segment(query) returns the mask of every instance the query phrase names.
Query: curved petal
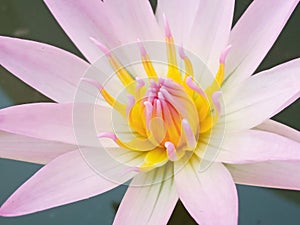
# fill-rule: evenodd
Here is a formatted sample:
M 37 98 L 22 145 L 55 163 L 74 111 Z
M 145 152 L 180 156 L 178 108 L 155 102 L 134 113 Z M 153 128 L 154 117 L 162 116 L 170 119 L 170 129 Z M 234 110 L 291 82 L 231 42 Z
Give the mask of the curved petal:
M 49 45 L 31 41 L 14 38 L 4 37 L 0 37 L 0 61 L 1 65 L 22 80 L 45 95 L 57 102 L 72 102 L 80 79 L 88 68 L 89 64 L 76 56 L 63 50 L 54 47 Z
M 228 129 L 235 130 L 240 130 L 252 128 L 258 125 L 278 113 L 278 111 L 283 109 L 287 102 L 291 103 L 300 97 L 300 81 L 299 77 L 300 69 L 300 59 L 296 59 L 262 72 L 249 78 L 233 91 L 229 90 L 224 90 L 224 99 L 226 107 L 225 110 L 226 125 Z
M 137 225 L 144 224 L 167 224 L 170 217 L 178 199 L 176 192 L 174 183 L 173 178 L 168 178 L 162 182 L 155 183 L 155 180 L 159 177 L 161 177 L 157 179 L 164 179 L 165 172 L 166 168 L 164 167 L 147 173 L 139 175 L 134 178 L 125 195 L 123 199 L 119 208 L 113 224 L 115 225 L 122 224 L 120 225 L 127 224 Z
M 0 110 L 0 130 L 35 138 L 51 141 L 55 141 L 72 144 L 78 144 L 74 134 L 73 108 L 74 104 L 40 103 L 35 103 L 33 104 L 27 104 L 10 107 Z M 111 110 L 106 107 L 98 105 L 95 109 L 97 109 L 97 121 L 100 121 L 97 126 L 100 126 L 102 131 L 112 131 L 111 122 Z M 86 127 L 84 122 L 88 118 L 81 118 L 81 123 L 76 123 L 76 130 L 85 133 L 89 134 L 93 131 L 95 138 L 97 134 L 95 130 L 89 131 L 90 129 L 95 127 Z M 81 108 L 82 115 L 86 115 L 84 111 L 89 111 L 91 107 L 87 107 L 83 104 Z M 79 120 L 80 118 L 78 117 L 75 119 Z M 87 144 L 82 142 L 79 144 Z
M 249 163 L 276 160 L 300 161 L 300 137 L 297 142 L 290 139 L 274 133 L 264 131 L 256 130 L 248 130 L 241 132 L 231 134 L 224 138 L 224 140 L 222 144 L 222 148 L 218 155 L 217 160 L 223 162 L 233 164 Z
M 20 187 L 0 208 L 0 216 L 18 216 L 43 210 L 81 200 L 94 196 L 107 191 L 117 186 L 118 185 L 103 178 L 92 171 L 83 159 L 81 155 L 77 150 L 63 155 L 51 162 L 41 169 Z
M 204 1 L 198 1 L 192 0 L 186 1 L 174 0 L 176 1 L 159 0 L 156 13 L 158 20 L 163 28 L 163 14 L 165 14 L 170 25 L 176 43 L 188 49 L 199 57 L 208 67 L 213 73 L 217 72 L 221 51 L 226 47 L 231 29 L 234 7 L 234 0 L 230 0 L 220 1 L 216 0 Z
M 0 131 L 0 158 L 5 158 L 24 161 L 29 162 L 41 164 L 45 164 L 49 162 L 55 158 L 67 152 L 76 150 L 78 146 L 66 144 L 58 142 L 47 141 L 43 140 L 10 133 L 2 131 Z
M 270 132 L 290 139 L 295 141 L 300 142 L 300 133 L 299 131 L 292 128 L 281 123 L 277 122 L 273 120 L 267 120 L 255 128 L 255 129 Z
M 238 212 L 238 201 L 236 188 L 231 176 L 227 169 L 220 163 L 214 163 L 205 171 L 201 172 L 197 171 L 200 164 L 199 159 L 193 157 L 190 162 L 175 175 L 175 183 L 179 197 L 189 212 L 197 222 L 202 225 L 229 224 L 237 224 Z
M 273 0 L 255 0 L 248 8 L 234 27 L 230 34 L 229 43 L 232 44 L 232 47 L 226 61 L 225 75 L 230 77 L 225 85 L 231 87 L 251 76 L 271 48 L 293 11 L 299 2 L 299 0 L 278 0 L 275 5 Z
M 285 161 L 268 161 L 270 162 L 265 162 L 249 164 L 235 165 L 227 165 L 228 169 L 232 175 L 235 182 L 239 184 L 243 184 L 257 186 L 261 186 L 265 187 L 287 189 L 296 190 L 300 190 L 300 161 L 293 162 Z
M 74 0 L 66 0 L 62 1 L 58 0 L 44 0 L 49 9 L 62 27 L 75 44 L 90 62 L 95 62 L 102 54 L 90 39 L 90 37 L 98 39 L 111 48 L 114 48 L 129 42 L 136 42 L 138 38 L 142 40 L 157 40 L 160 36 L 160 30 L 148 1 L 132 0 L 123 1 L 121 0 L 101 1 L 97 0 L 90 0 L 88 3 L 83 0 L 72 1 Z

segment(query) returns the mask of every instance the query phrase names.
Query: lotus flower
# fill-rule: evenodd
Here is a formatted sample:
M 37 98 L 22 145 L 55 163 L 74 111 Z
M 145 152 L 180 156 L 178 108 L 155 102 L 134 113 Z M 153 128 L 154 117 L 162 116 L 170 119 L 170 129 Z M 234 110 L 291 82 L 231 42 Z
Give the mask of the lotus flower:
M 59 23 L 88 61 L 55 47 L 32 41 L 6 37 L 0 37 L 0 61 L 3 66 L 22 80 L 50 98 L 57 103 L 37 103 L 14 106 L 0 110 L 1 157 L 37 163 L 46 165 L 21 186 L 0 208 L 0 216 L 20 216 L 88 198 L 100 194 L 128 181 L 130 184 L 118 210 L 113 224 L 166 224 L 179 198 L 198 224 L 237 224 L 238 212 L 238 201 L 235 183 L 267 187 L 300 190 L 300 132 L 269 119 L 299 98 L 300 92 L 300 60 L 296 59 L 257 74 L 252 75 L 275 41 L 299 1 L 295 0 L 280 0 L 275 4 L 270 0 L 257 0 L 252 3 L 235 26 L 231 29 L 234 5 L 234 0 L 210 1 L 199 0 L 179 1 L 159 0 L 155 16 L 148 1 L 135 0 L 121 1 L 45 0 L 46 4 Z M 102 96 L 96 103 L 78 101 L 78 97 L 94 91 Z M 123 66 L 134 50 L 134 45 L 138 51 L 139 64 L 130 68 Z M 152 57 L 158 50 L 158 56 L 165 56 L 167 62 L 163 65 L 157 65 Z M 104 83 L 111 77 L 105 72 L 108 67 L 114 74 L 109 84 Z M 103 75 L 99 78 L 92 75 L 95 68 Z

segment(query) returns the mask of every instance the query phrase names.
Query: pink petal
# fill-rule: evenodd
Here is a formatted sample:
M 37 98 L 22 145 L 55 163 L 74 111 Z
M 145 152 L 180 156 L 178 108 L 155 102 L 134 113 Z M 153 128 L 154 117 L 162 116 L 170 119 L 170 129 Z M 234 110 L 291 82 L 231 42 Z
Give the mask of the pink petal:
M 142 40 L 157 40 L 160 36 L 160 32 L 150 5 L 148 1 L 132 0 L 123 1 L 121 0 L 105 1 L 103 2 L 99 0 L 89 0 L 89 2 L 82 0 L 72 1 L 74 0 L 66 0 L 62 1 L 58 0 L 45 0 L 45 2 L 52 13 L 64 30 L 90 62 L 95 62 L 102 54 L 90 39 L 92 37 L 100 40 L 110 48 L 114 48 L 129 42 L 135 42 L 138 38 Z
M 73 104 L 41 103 L 36 103 L 32 104 L 28 104 L 10 107 L 0 110 L 0 130 L 35 138 L 51 141 L 57 141 L 72 144 L 77 144 L 77 141 L 74 135 Z M 91 134 L 96 137 L 97 133 L 95 129 L 91 130 L 92 126 L 84 126 L 88 123 L 84 122 L 93 120 L 88 117 L 83 117 L 86 115 L 90 116 L 90 106 L 82 104 L 81 112 L 76 111 L 79 116 L 75 118 L 77 123 L 75 128 L 82 133 Z M 109 108 L 98 105 L 96 108 L 93 106 L 97 114 L 96 120 L 99 127 L 99 131 L 112 131 L 111 122 L 111 111 Z
M 164 178 L 163 177 L 165 174 L 165 168 L 161 168 L 154 171 L 139 175 L 138 177 L 134 178 L 124 197 L 118 210 L 117 214 L 115 218 L 114 225 L 122 224 L 167 224 L 170 217 L 178 199 L 176 192 L 174 183 L 172 178 L 169 177 L 162 182 L 155 182 L 156 179 Z
M 254 72 L 268 52 L 274 43 L 299 1 L 300 0 L 278 0 L 275 5 L 273 0 L 255 0 L 249 7 L 235 26 L 232 31 L 230 36 L 229 43 L 232 44 L 232 48 L 226 62 L 226 70 L 225 72 L 227 76 L 231 76 L 226 85 L 231 87 L 249 77 Z
M 233 164 L 249 163 L 276 160 L 300 161 L 300 137 L 297 142 L 290 139 L 277 134 L 265 131 L 255 130 L 249 130 L 245 131 L 231 134 L 224 138 L 222 145 L 221 150 L 218 155 L 217 160 L 223 162 Z
M 281 123 L 277 122 L 273 120 L 267 120 L 255 128 L 256 129 L 274 133 L 282 136 L 288 138 L 297 142 L 300 142 L 300 133 L 298 130 L 292 129 L 292 128 Z
M 163 25 L 162 15 L 165 14 L 169 23 L 176 42 L 178 45 L 182 45 L 197 55 L 205 63 L 206 63 L 213 73 L 217 72 L 220 54 L 227 44 L 231 28 L 234 6 L 234 0 L 218 1 L 219 0 L 201 1 L 192 0 L 186 1 L 174 0 L 176 1 L 159 0 L 156 14 L 158 18 L 159 23 Z
M 47 141 L 43 140 L 14 134 L 2 131 L 0 131 L 0 158 L 5 158 L 24 161 L 41 164 L 45 164 L 49 162 L 55 158 L 67 152 L 76 150 L 77 146 L 55 142 Z
M 233 130 L 240 130 L 252 128 L 258 125 L 276 114 L 280 110 L 282 110 L 284 106 L 287 106 L 286 102 L 291 103 L 300 97 L 300 81 L 299 77 L 300 69 L 300 59 L 296 59 L 262 72 L 249 78 L 238 87 L 238 88 L 230 90 L 228 89 L 224 90 L 224 99 L 226 107 L 225 109 L 226 113 L 226 128 Z
M 78 151 L 67 153 L 59 157 L 45 166 L 34 175 L 17 190 L 0 208 L 0 216 L 18 216 L 35 212 L 81 200 L 103 193 L 117 186 L 118 184 L 103 178 L 95 173 L 86 163 Z
M 74 99 L 74 95 L 76 91 L 78 83 L 89 65 L 85 62 L 76 56 L 63 50 L 53 47 L 49 45 L 31 41 L 14 38 L 4 37 L 0 37 L 0 64 L 19 78 L 45 95 L 57 102 L 72 102 Z
M 213 163 L 206 171 L 198 171 L 200 167 L 200 162 L 195 156 L 194 158 L 175 174 L 175 183 L 179 197 L 189 212 L 191 214 L 198 224 L 212 225 L 219 224 L 237 224 L 238 212 L 238 201 L 236 188 L 231 176 L 225 167 L 220 163 Z
M 296 190 L 300 190 L 300 161 L 268 161 L 270 162 L 255 163 L 251 164 L 233 165 L 226 165 L 232 175 L 235 182 L 239 184 L 243 184 L 256 186 L 260 186 L 274 188 L 278 188 Z

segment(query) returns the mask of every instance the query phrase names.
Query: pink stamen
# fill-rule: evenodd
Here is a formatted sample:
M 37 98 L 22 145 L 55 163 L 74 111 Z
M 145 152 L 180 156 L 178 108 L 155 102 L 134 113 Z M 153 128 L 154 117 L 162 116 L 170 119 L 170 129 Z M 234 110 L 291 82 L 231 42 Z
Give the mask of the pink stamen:
M 226 58 L 229 52 L 232 47 L 232 45 L 228 45 L 222 52 L 219 59 L 219 63 L 221 64 L 225 64 Z
M 103 85 L 101 85 L 98 81 L 88 78 L 81 78 L 80 80 L 89 84 L 95 87 L 100 91 L 104 88 Z
M 153 107 L 151 103 L 152 102 L 146 101 L 144 103 L 145 107 L 145 111 L 146 123 L 147 128 L 149 129 L 150 123 L 150 121 L 152 117 Z
M 156 113 L 158 117 L 162 118 L 162 108 L 161 101 L 158 99 L 156 99 L 155 102 L 156 109 Z
M 137 91 L 145 85 L 145 83 L 143 79 L 137 77 L 135 78 L 137 83 L 138 83 L 136 87 L 136 91 Z
M 176 154 L 176 150 L 174 144 L 171 142 L 165 142 L 165 145 L 167 152 L 169 160 L 174 161 L 176 161 L 178 158 Z
M 98 134 L 97 137 L 100 138 L 105 138 L 112 139 L 115 143 L 117 140 L 117 136 L 112 132 L 102 132 Z
M 221 91 L 217 91 L 213 93 L 212 98 L 214 104 L 219 114 L 221 111 L 221 106 L 219 101 L 219 97 L 223 94 L 222 93 Z
M 128 95 L 128 103 L 126 109 L 126 113 L 128 117 L 129 115 L 129 114 L 135 103 L 135 99 L 133 95 Z
M 182 45 L 179 47 L 179 52 L 180 58 L 184 60 L 187 56 L 186 55 L 184 51 L 184 49 Z
M 109 57 L 111 56 L 111 52 L 108 47 L 94 38 L 92 37 L 90 37 L 90 40 L 102 51 L 105 55 Z
M 195 148 L 197 143 L 193 132 L 191 127 L 187 119 L 183 119 L 182 122 L 182 127 L 184 131 L 186 138 L 188 146 L 192 148 Z
M 189 75 L 186 79 L 186 84 L 193 90 L 205 98 L 206 98 L 206 96 L 203 90 L 199 87 L 198 86 L 193 80 L 194 79 L 190 76 Z
M 165 33 L 166 37 L 170 39 L 171 37 L 172 39 L 172 35 L 170 27 L 165 14 L 163 14 L 163 18 Z
M 146 49 L 145 48 L 143 44 L 140 39 L 137 39 L 137 43 L 140 51 L 140 53 L 142 57 L 146 57 L 147 55 Z

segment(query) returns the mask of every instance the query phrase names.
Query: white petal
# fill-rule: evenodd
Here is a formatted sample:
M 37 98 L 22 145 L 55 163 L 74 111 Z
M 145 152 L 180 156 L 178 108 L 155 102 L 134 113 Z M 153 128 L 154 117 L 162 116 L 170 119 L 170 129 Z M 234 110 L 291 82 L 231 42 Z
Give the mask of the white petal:
M 271 132 L 277 134 L 295 141 L 300 142 L 300 132 L 292 128 L 281 123 L 277 122 L 273 120 L 267 120 L 255 128 L 255 129 L 260 130 Z
M 0 208 L 0 216 L 17 216 L 31 213 L 47 209 L 66 204 L 88 198 L 105 192 L 119 185 L 115 183 L 103 178 L 95 173 L 86 163 L 82 156 L 78 151 L 74 151 L 61 156 L 48 164 L 40 170 L 21 186 Z
M 265 131 L 255 130 L 248 130 L 240 132 L 231 134 L 224 138 L 221 149 L 217 158 L 217 160 L 223 162 L 233 164 L 260 162 L 273 160 L 279 160 L 300 161 L 300 138 L 297 142 L 290 139 L 277 134 Z
M 33 104 L 27 104 L 10 107 L 0 110 L 0 130 L 30 137 L 42 139 L 50 141 L 55 141 L 72 144 L 77 144 L 78 133 L 83 134 L 88 138 L 88 134 L 92 133 L 93 137 L 97 136 L 94 126 L 97 126 L 99 131 L 112 131 L 111 122 L 111 111 L 108 107 L 98 106 L 97 107 L 83 104 L 79 107 L 80 112 L 76 111 L 79 116 L 75 118 L 76 121 L 73 120 L 74 106 L 73 104 L 42 103 L 35 103 Z M 87 126 L 87 121 L 94 121 L 94 117 L 90 118 L 84 117 L 84 115 L 90 115 L 95 116 L 96 125 L 93 122 L 93 126 Z M 80 144 L 89 144 L 85 142 L 80 142 Z M 75 137 L 74 131 L 77 131 L 76 138 Z M 86 141 L 81 139 L 80 139 L 80 141 Z M 93 112 L 91 106 L 94 111 Z
M 214 163 L 205 171 L 199 172 L 200 164 L 199 160 L 195 157 L 175 174 L 175 182 L 179 197 L 189 212 L 191 214 L 198 224 L 205 225 L 226 224 L 230 224 L 232 225 L 237 224 L 238 212 L 238 202 L 236 188 L 231 176 L 227 169 L 220 163 Z
M 171 30 L 178 45 L 181 45 L 197 55 L 208 67 L 213 73 L 217 72 L 218 65 L 221 52 L 226 46 L 231 28 L 234 6 L 234 0 L 228 0 L 222 1 L 214 0 L 206 1 L 202 0 L 200 1 L 192 0 L 186 1 L 174 0 L 176 1 L 158 0 L 157 17 L 159 22 L 163 27 L 163 14 L 165 14 L 170 25 Z
M 72 102 L 80 79 L 88 68 L 89 64 L 72 54 L 65 51 L 46 44 L 14 38 L 4 37 L 0 37 L 0 64 L 12 73 L 25 82 L 45 95 L 57 102 Z
M 24 161 L 41 164 L 45 164 L 49 162 L 55 158 L 67 152 L 76 150 L 78 146 L 66 144 L 58 142 L 47 141 L 43 140 L 10 133 L 2 131 L 0 131 L 0 158 L 5 158 Z
M 226 67 L 225 71 L 226 75 L 231 77 L 224 85 L 232 87 L 238 83 L 252 75 L 272 46 L 298 3 L 300 0 L 278 0 L 275 5 L 273 0 L 254 0 L 252 3 L 234 27 L 230 35 L 229 43 L 233 45 L 226 61 Z
M 297 99 L 300 95 L 300 81 L 299 77 L 300 69 L 300 59 L 296 59 L 262 72 L 249 78 L 240 85 L 234 90 L 224 90 L 225 112 L 226 128 L 233 130 L 239 130 L 248 129 L 256 126 L 273 116 L 285 107 Z
M 139 175 L 138 177 L 134 178 L 125 195 L 118 210 L 117 214 L 115 218 L 114 225 L 123 224 L 137 225 L 144 224 L 167 224 L 170 217 L 178 199 L 175 188 L 173 177 L 164 177 L 168 168 L 163 167 L 147 173 Z M 165 178 L 167 179 L 162 182 L 156 182 L 157 179 L 161 179 Z
M 95 62 L 102 54 L 90 39 L 92 37 L 102 41 L 105 44 L 112 48 L 131 42 L 136 42 L 138 38 L 142 40 L 156 40 L 160 38 L 160 30 L 148 1 L 132 0 L 123 1 L 119 0 L 102 1 L 98 0 L 89 0 L 88 3 L 84 0 L 79 0 L 75 1 L 71 0 L 66 0 L 62 1 L 58 0 L 45 0 L 45 2 L 52 13 L 64 30 L 87 59 L 91 62 Z
M 268 161 L 270 162 L 255 163 L 251 164 L 233 165 L 226 165 L 232 175 L 235 182 L 239 184 L 243 184 L 256 186 L 260 186 L 274 188 L 278 188 L 296 190 L 300 190 L 300 161 Z

